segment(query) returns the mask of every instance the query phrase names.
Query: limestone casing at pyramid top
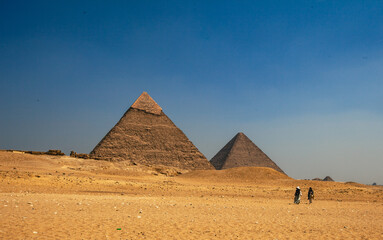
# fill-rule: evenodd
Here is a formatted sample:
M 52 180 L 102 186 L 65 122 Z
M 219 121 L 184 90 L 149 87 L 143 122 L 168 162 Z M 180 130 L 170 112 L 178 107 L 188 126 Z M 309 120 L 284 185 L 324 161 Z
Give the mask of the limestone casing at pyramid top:
M 151 114 L 160 115 L 162 111 L 162 109 L 150 96 L 147 92 L 143 92 L 139 97 L 131 106 L 131 108 L 132 108 L 144 111 Z

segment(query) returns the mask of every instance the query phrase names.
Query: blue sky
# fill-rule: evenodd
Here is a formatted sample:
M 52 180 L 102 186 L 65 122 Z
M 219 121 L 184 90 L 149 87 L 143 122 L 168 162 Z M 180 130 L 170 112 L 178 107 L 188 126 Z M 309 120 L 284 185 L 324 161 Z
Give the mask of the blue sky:
M 242 131 L 269 155 L 286 173 L 295 178 L 309 178 L 331 176 L 336 180 L 383 184 L 383 176 L 378 170 L 383 168 L 383 1 L 133 1 L 0 1 L 0 149 L 46 150 L 53 148 L 66 151 L 89 152 L 119 119 L 142 91 L 146 91 L 161 105 L 165 112 L 185 133 L 209 160 L 238 132 Z

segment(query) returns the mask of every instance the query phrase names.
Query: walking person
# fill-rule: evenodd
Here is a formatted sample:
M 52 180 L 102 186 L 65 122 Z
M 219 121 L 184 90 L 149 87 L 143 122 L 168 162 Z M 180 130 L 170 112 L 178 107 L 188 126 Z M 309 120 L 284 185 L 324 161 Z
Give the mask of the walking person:
M 314 192 L 312 188 L 310 186 L 308 193 L 308 199 L 310 204 L 311 204 L 313 199 L 314 199 Z
M 299 204 L 300 203 L 300 199 L 302 194 L 299 185 L 296 189 L 295 193 L 294 202 L 295 204 Z

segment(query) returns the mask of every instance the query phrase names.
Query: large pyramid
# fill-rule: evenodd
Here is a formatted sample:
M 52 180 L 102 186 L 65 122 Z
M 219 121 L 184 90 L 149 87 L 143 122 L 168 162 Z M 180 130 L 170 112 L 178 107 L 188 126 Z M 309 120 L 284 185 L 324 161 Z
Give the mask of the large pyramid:
M 270 158 L 249 139 L 245 134 L 240 132 L 233 137 L 209 162 L 218 170 L 237 167 L 244 167 L 248 166 L 257 167 L 267 167 L 272 168 L 282 173 L 284 173 Z
M 154 165 L 161 165 L 177 167 L 183 169 L 214 169 L 213 167 L 205 157 L 193 144 L 186 136 L 164 113 L 159 105 L 144 91 L 139 98 L 135 101 L 118 122 L 97 145 L 90 154 L 92 158 L 113 161 L 129 161 L 149 166 Z

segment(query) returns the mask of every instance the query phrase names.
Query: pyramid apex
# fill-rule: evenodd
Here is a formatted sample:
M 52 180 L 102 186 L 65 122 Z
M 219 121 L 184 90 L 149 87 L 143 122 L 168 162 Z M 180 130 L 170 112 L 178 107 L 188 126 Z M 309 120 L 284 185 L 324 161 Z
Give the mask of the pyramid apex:
M 235 139 L 240 138 L 242 139 L 243 137 L 248 138 L 243 132 L 238 132 L 234 137 Z
M 158 115 L 160 115 L 162 111 L 162 108 L 152 99 L 148 93 L 144 91 L 131 106 L 131 108 L 137 109 L 150 113 Z

